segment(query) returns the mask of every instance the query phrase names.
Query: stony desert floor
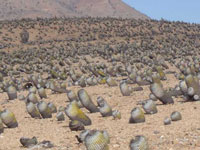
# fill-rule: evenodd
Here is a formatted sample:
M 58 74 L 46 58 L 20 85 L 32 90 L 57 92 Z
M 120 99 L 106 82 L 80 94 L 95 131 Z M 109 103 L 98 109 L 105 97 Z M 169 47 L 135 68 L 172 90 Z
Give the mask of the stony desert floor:
M 20 72 L 19 77 L 32 69 L 33 73 L 41 74 L 46 71 L 51 71 L 59 62 L 61 58 L 65 64 L 58 72 L 62 74 L 65 67 L 68 72 L 75 63 L 76 68 L 86 54 L 91 54 L 90 62 L 84 62 L 83 65 L 87 66 L 99 60 L 106 63 L 109 59 L 109 66 L 115 67 L 111 62 L 112 59 L 119 58 L 125 71 L 125 63 L 130 64 L 137 69 L 137 64 L 145 64 L 146 60 L 151 63 L 146 66 L 152 68 L 151 64 L 156 63 L 157 54 L 161 55 L 171 64 L 175 64 L 176 60 L 183 60 L 183 66 L 190 66 L 190 62 L 185 58 L 196 56 L 194 63 L 199 64 L 199 50 L 200 42 L 199 38 L 200 26 L 196 24 L 191 24 L 179 22 L 157 21 L 153 20 L 145 21 L 127 20 L 107 18 L 101 19 L 97 18 L 69 19 L 58 19 L 54 18 L 49 20 L 45 19 L 13 21 L 0 22 L 0 50 L 5 52 L 14 52 L 13 55 L 4 54 L 0 59 L 3 62 L 0 65 L 0 71 L 4 71 L 7 77 L 8 72 Z M 150 94 L 149 85 L 143 87 L 142 91 L 135 91 L 129 96 L 122 96 L 119 86 L 120 80 L 124 77 L 112 77 L 117 80 L 118 86 L 114 87 L 110 87 L 106 84 L 92 86 L 88 86 L 84 88 L 89 94 L 96 105 L 97 96 L 102 96 L 114 110 L 120 110 L 122 117 L 120 120 L 114 120 L 113 117 L 102 117 L 100 113 L 91 114 L 85 109 L 81 109 L 92 119 L 92 125 L 84 128 L 91 129 L 106 130 L 110 136 L 110 150 L 129 150 L 129 144 L 131 139 L 138 135 L 142 135 L 147 136 L 150 150 L 200 150 L 200 101 L 196 101 L 186 102 L 181 96 L 174 98 L 175 104 L 163 105 L 160 101 L 156 101 L 158 113 L 151 115 L 145 114 L 145 123 L 129 124 L 131 110 L 136 107 L 143 107 L 137 103 L 148 99 Z M 21 137 L 27 137 L 32 138 L 34 135 L 39 141 L 48 140 L 54 144 L 53 150 L 85 150 L 84 144 L 79 144 L 75 136 L 81 132 L 70 131 L 69 124 L 69 119 L 65 115 L 65 121 L 58 122 L 54 113 L 51 119 L 32 119 L 26 110 L 26 106 L 24 101 L 17 99 L 9 101 L 6 92 L 0 94 L 0 110 L 8 109 L 14 113 L 19 125 L 16 129 L 5 128 L 3 133 L 0 136 L 0 150 L 24 150 L 28 148 L 23 148 L 19 141 Z M 60 94 L 56 94 L 47 88 L 47 97 L 46 102 L 53 102 L 58 109 L 61 106 L 66 107 L 69 103 L 66 93 Z M 165 88 L 173 88 L 180 82 L 173 73 L 167 73 L 167 80 L 161 82 Z M 165 126 L 163 122 L 165 117 L 169 117 L 173 111 L 179 111 L 183 119 Z M 24 29 L 29 32 L 29 41 L 26 43 L 21 43 L 20 34 Z M 67 86 L 67 89 L 77 92 L 82 87 L 78 86 Z M 173 71 L 180 73 L 179 69 L 169 65 L 169 69 L 164 72 Z M 27 97 L 28 90 L 17 92 Z M 91 76 L 91 72 L 87 70 L 87 77 Z M 130 84 L 131 87 L 137 87 L 137 84 Z M 22 63 L 21 66 L 22 72 L 19 67 L 18 62 Z M 53 61 L 57 63 L 51 65 Z M 35 67 L 30 68 L 31 64 Z M 67 74 L 67 80 L 70 78 Z M 15 67 L 11 67 L 14 63 Z
M 88 87 L 85 88 L 95 103 L 98 96 L 102 96 L 112 106 L 113 110 L 119 110 L 122 115 L 122 120 L 115 120 L 111 117 L 103 118 L 99 113 L 91 114 L 86 110 L 84 110 L 91 119 L 92 121 L 92 126 L 86 126 L 86 129 L 92 129 L 105 130 L 109 133 L 111 142 L 109 146 L 111 150 L 129 150 L 129 141 L 137 135 L 143 135 L 147 137 L 150 146 L 150 150 L 200 150 L 200 120 L 199 116 L 200 112 L 200 101 L 192 102 L 186 102 L 181 98 L 176 98 L 174 104 L 166 105 L 162 105 L 158 100 L 157 103 L 158 113 L 151 115 L 145 115 L 146 119 L 145 123 L 131 124 L 128 123 L 131 110 L 135 107 L 141 107 L 137 102 L 147 99 L 150 92 L 149 86 L 143 86 L 144 90 L 132 93 L 131 96 L 122 96 L 119 87 L 110 87 L 106 85 L 100 85 Z M 56 150 L 84 150 L 85 148 L 83 144 L 79 144 L 75 137 L 79 132 L 70 131 L 69 126 L 69 120 L 65 115 L 66 121 L 58 122 L 54 114 L 53 118 L 49 119 L 32 119 L 26 111 L 25 103 L 17 99 L 16 100 L 8 101 L 7 93 L 2 93 L 0 97 L 1 108 L 7 108 L 14 113 L 19 124 L 19 127 L 12 129 L 5 128 L 4 133 L 0 135 L 1 144 L 0 145 L 0 150 L 24 150 L 19 141 L 22 136 L 27 137 L 37 136 L 38 141 L 49 140 L 56 146 L 51 149 Z M 48 98 L 44 100 L 47 102 L 53 102 L 57 107 L 62 106 L 66 106 L 69 102 L 66 94 L 54 94 L 48 89 Z M 170 115 L 174 111 L 179 111 L 182 115 L 182 120 L 175 122 L 173 122 L 169 125 L 164 125 L 163 121 L 165 117 Z M 167 74 L 167 80 L 162 83 L 166 87 L 174 87 L 178 82 L 178 81 L 173 74 Z M 67 88 L 76 92 L 80 87 L 73 86 Z M 137 87 L 134 83 L 131 87 Z M 19 94 L 27 94 L 26 92 L 22 92 Z

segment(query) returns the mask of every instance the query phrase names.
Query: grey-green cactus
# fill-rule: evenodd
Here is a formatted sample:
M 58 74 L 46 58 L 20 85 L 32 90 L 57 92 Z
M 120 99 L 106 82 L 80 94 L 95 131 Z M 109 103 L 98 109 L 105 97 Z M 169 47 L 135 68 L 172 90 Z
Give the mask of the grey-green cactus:
M 13 100 L 17 98 L 17 91 L 15 87 L 11 85 L 11 86 L 8 87 L 7 93 L 9 100 Z
M 90 118 L 78 107 L 78 105 L 76 101 L 72 101 L 67 107 L 65 110 L 65 114 L 72 120 L 77 120 L 83 123 L 85 126 L 90 125 L 92 124 L 90 123 L 92 123 Z
M 44 119 L 47 118 L 52 118 L 52 113 L 50 108 L 46 102 L 42 101 L 40 101 L 37 105 L 39 111 L 43 119 L 44 117 Z
M 133 138 L 130 142 L 130 146 L 129 144 L 130 150 L 149 150 L 149 147 L 147 138 L 143 136 L 136 136 L 134 140 Z
M 15 117 L 14 113 L 7 109 L 5 109 L 5 110 L 1 112 L 0 116 L 4 124 L 9 128 L 14 128 L 18 127 L 18 123 Z
M 106 131 L 101 131 L 93 130 L 91 131 L 86 135 L 85 140 L 85 145 L 87 150 L 109 150 L 109 137 Z
M 91 113 L 99 112 L 99 109 L 97 107 L 92 101 L 89 95 L 86 90 L 82 89 L 81 88 L 78 92 L 78 96 L 83 106 Z
M 38 109 L 34 103 L 30 102 L 26 104 L 26 109 L 28 113 L 29 113 L 32 118 L 39 118 L 40 120 L 41 117 Z
M 145 122 L 145 118 L 144 113 L 141 108 L 138 107 L 134 108 L 131 112 L 131 116 L 129 120 L 129 123 L 140 123 Z

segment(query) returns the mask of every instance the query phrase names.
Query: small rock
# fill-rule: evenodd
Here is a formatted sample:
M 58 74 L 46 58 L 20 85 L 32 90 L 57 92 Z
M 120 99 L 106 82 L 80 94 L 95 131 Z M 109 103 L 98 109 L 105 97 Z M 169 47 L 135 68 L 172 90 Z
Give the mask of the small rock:
M 154 134 L 159 134 L 161 132 L 157 131 L 154 131 Z

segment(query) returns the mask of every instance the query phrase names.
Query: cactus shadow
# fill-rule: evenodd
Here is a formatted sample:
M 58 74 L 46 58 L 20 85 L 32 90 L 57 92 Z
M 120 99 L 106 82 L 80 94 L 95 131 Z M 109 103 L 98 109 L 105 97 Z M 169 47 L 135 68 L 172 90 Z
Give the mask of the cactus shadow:
M 176 102 L 183 103 L 191 103 L 196 101 L 188 100 L 180 100 Z
M 158 103 L 160 104 L 156 104 L 156 106 L 160 106 L 167 105 L 169 104 L 164 104 Z

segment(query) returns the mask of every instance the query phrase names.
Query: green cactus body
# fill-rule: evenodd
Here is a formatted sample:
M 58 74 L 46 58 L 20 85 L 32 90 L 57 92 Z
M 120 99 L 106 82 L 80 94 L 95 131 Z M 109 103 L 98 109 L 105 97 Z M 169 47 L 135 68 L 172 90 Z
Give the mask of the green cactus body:
M 18 126 L 17 120 L 16 119 L 14 113 L 13 113 L 7 109 L 6 109 L 2 112 L 1 113 L 1 118 L 4 124 L 9 128 L 14 128 Z
M 51 110 L 46 102 L 42 101 L 40 102 L 39 102 L 37 106 L 38 106 L 38 109 L 43 119 L 44 118 L 51 118 L 52 117 L 52 113 Z
M 112 86 L 117 86 L 117 82 L 113 79 L 110 77 L 108 77 L 106 81 L 109 86 L 114 87 Z
M 199 95 L 200 97 L 200 90 L 199 81 L 197 77 L 196 76 L 188 75 L 185 79 L 185 81 L 187 85 L 188 88 L 192 87 L 194 91 L 194 95 Z
M 166 79 L 165 72 L 164 74 L 163 70 L 161 66 L 157 66 L 159 67 L 156 67 L 156 69 L 159 75 L 161 80 L 165 80 Z
M 131 91 L 128 86 L 127 83 L 123 82 L 125 83 L 121 83 L 120 86 L 120 90 L 123 96 L 130 96 L 131 92 Z
M 17 91 L 15 87 L 13 86 L 9 86 L 7 93 L 9 98 L 9 100 L 13 100 L 17 98 Z
M 144 113 L 141 108 L 138 107 L 134 108 L 131 112 L 131 116 L 129 122 L 130 123 L 140 123 L 145 122 L 145 118 Z
M 65 111 L 66 115 L 72 120 L 77 120 L 81 121 L 84 125 L 91 125 L 91 121 L 89 117 L 85 115 L 85 114 L 78 106 L 77 102 L 75 101 L 74 101 L 70 103 L 67 107 Z
M 29 102 L 26 106 L 27 111 L 31 116 L 33 118 L 41 118 L 40 115 L 40 114 L 36 106 L 31 102 Z
M 102 105 L 101 105 L 99 109 L 101 114 L 103 117 L 112 116 L 112 108 L 108 105 L 106 101 L 104 101 Z
M 41 99 L 42 98 L 47 98 L 46 92 L 44 88 L 40 88 L 38 91 L 38 93 Z
M 146 137 L 142 136 L 136 136 L 136 138 L 132 140 L 131 139 L 130 146 L 130 150 L 149 150 L 149 147 L 148 142 Z
M 150 85 L 150 89 L 153 94 L 164 104 L 167 104 L 174 103 L 174 102 L 171 95 L 165 91 L 161 85 L 157 83 L 154 83 Z
M 88 91 L 86 91 L 83 89 L 82 89 L 78 91 L 78 96 L 83 106 L 91 112 L 89 113 L 92 113 L 99 112 L 99 108 L 98 110 L 97 106 L 95 106 L 87 92 Z
M 99 131 L 95 131 L 93 134 L 89 135 L 86 136 L 85 143 L 87 150 L 109 150 L 109 146 L 108 144 L 109 142 L 107 137 L 105 137 L 105 135 L 103 133 Z
M 116 119 L 121 119 L 121 112 L 117 111 L 119 110 L 114 110 L 112 113 L 113 118 Z

